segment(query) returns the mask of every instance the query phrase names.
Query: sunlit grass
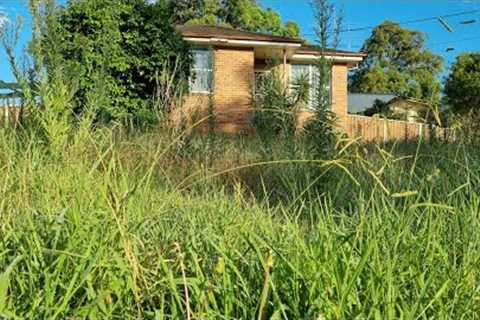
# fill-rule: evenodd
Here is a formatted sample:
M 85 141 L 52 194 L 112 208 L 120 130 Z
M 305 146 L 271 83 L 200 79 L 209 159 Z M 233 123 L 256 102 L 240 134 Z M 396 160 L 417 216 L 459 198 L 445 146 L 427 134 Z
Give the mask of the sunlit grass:
M 80 127 L 67 139 L 56 139 L 53 148 L 33 134 L 1 130 L 0 135 L 0 317 L 24 319 L 86 318 L 95 319 L 392 319 L 476 319 L 480 314 L 480 218 L 479 185 L 480 159 L 475 147 L 438 144 L 397 144 L 373 146 L 344 142 L 333 159 L 310 159 L 300 145 L 292 152 L 290 140 L 267 150 L 255 139 L 217 137 L 215 145 L 209 145 L 206 139 L 197 138 L 183 145 L 172 143 L 176 138 L 163 132 L 129 133 L 122 129 L 100 128 L 94 131 Z

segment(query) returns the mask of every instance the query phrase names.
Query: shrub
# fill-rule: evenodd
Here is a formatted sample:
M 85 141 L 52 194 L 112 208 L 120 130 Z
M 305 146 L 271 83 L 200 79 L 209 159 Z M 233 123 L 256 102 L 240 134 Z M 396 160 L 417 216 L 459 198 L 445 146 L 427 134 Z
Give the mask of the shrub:
M 103 83 L 103 87 L 109 98 L 100 108 L 98 115 L 101 120 L 121 120 L 141 118 L 148 121 L 155 109 L 154 100 L 159 94 L 159 79 L 164 71 L 174 74 L 174 84 L 185 84 L 181 79 L 187 79 L 190 59 L 188 52 L 189 47 L 175 31 L 170 19 L 169 7 L 165 0 L 152 3 L 142 0 L 107 0 L 103 1 L 89 0 L 69 1 L 65 7 L 56 9 L 47 21 L 47 28 L 41 40 L 42 53 L 54 50 L 58 53 L 58 57 L 45 60 L 48 69 L 60 63 L 78 76 L 78 89 L 75 95 L 76 104 L 74 110 L 77 114 L 82 112 L 89 91 L 93 90 L 94 83 L 100 78 Z
M 265 72 L 257 81 L 254 96 L 254 105 L 255 111 L 253 121 L 253 126 L 261 138 L 266 141 L 281 136 L 285 138 L 291 138 L 295 135 L 297 126 L 297 119 L 299 108 L 308 98 L 307 94 L 309 89 L 309 85 L 306 79 L 300 79 L 290 88 L 286 87 L 282 75 L 276 68 L 276 62 L 270 62 L 269 71 Z

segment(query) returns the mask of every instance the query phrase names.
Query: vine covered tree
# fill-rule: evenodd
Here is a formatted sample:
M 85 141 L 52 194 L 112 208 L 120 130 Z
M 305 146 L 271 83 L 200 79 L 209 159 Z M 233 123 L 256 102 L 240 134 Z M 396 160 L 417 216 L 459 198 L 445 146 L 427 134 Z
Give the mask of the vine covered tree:
M 158 85 L 159 77 L 164 73 L 176 73 L 179 80 L 188 78 L 190 54 L 189 47 L 175 30 L 168 0 L 160 0 L 155 2 L 143 0 L 73 0 L 67 2 L 65 6 L 55 8 L 46 20 L 47 29 L 39 41 L 46 68 L 60 65 L 66 71 L 75 73 L 77 81 L 75 112 L 80 113 L 86 104 L 87 97 L 92 90 L 98 90 L 98 84 L 101 83 L 103 93 L 108 97 L 97 114 L 104 120 L 139 119 L 139 117 L 150 117 L 154 107 L 153 103 Z

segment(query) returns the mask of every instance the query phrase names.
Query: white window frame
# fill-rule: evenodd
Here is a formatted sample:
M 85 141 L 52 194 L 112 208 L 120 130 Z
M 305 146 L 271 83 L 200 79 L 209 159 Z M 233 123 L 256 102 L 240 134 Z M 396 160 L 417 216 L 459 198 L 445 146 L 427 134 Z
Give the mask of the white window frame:
M 308 81 L 310 88 L 308 105 L 306 106 L 311 110 L 315 110 L 315 107 L 313 105 L 316 93 L 315 91 L 316 89 L 313 84 L 314 76 L 317 71 L 317 66 L 313 64 L 309 63 L 291 63 L 290 70 L 290 88 L 293 89 L 293 85 L 294 77 L 293 72 L 294 66 L 308 66 Z M 332 79 L 331 74 L 332 70 L 330 70 L 330 77 L 328 83 L 329 101 L 330 103 L 329 108 L 331 111 L 332 105 L 331 107 L 332 99 Z
M 200 68 L 195 65 L 195 58 L 193 59 L 193 63 L 191 69 L 191 75 L 189 79 L 189 85 L 190 93 L 195 94 L 211 94 L 213 90 L 213 57 L 212 50 L 205 48 L 195 48 L 191 50 L 192 55 L 194 56 L 196 52 L 208 52 L 209 58 L 210 60 L 209 67 L 205 68 Z M 196 90 L 192 89 L 194 82 L 194 76 L 198 71 L 205 72 L 210 75 L 208 78 L 210 83 L 207 84 L 208 87 L 207 90 Z

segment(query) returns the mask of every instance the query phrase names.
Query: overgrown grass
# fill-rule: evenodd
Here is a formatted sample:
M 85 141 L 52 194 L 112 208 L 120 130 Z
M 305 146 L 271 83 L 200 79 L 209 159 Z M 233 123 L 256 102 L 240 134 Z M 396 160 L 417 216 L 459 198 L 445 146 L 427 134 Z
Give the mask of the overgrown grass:
M 0 135 L 0 318 L 28 319 L 334 319 L 477 319 L 480 315 L 480 210 L 479 187 L 480 157 L 474 146 L 411 143 L 376 146 L 347 141 L 339 143 L 335 156 L 329 159 L 311 159 L 299 142 L 281 141 L 268 148 L 254 139 L 217 137 L 214 145 L 200 138 L 189 140 L 160 131 L 132 134 L 120 128 L 102 128 L 92 131 L 80 126 L 69 138 L 52 146 L 34 134 L 1 130 Z

